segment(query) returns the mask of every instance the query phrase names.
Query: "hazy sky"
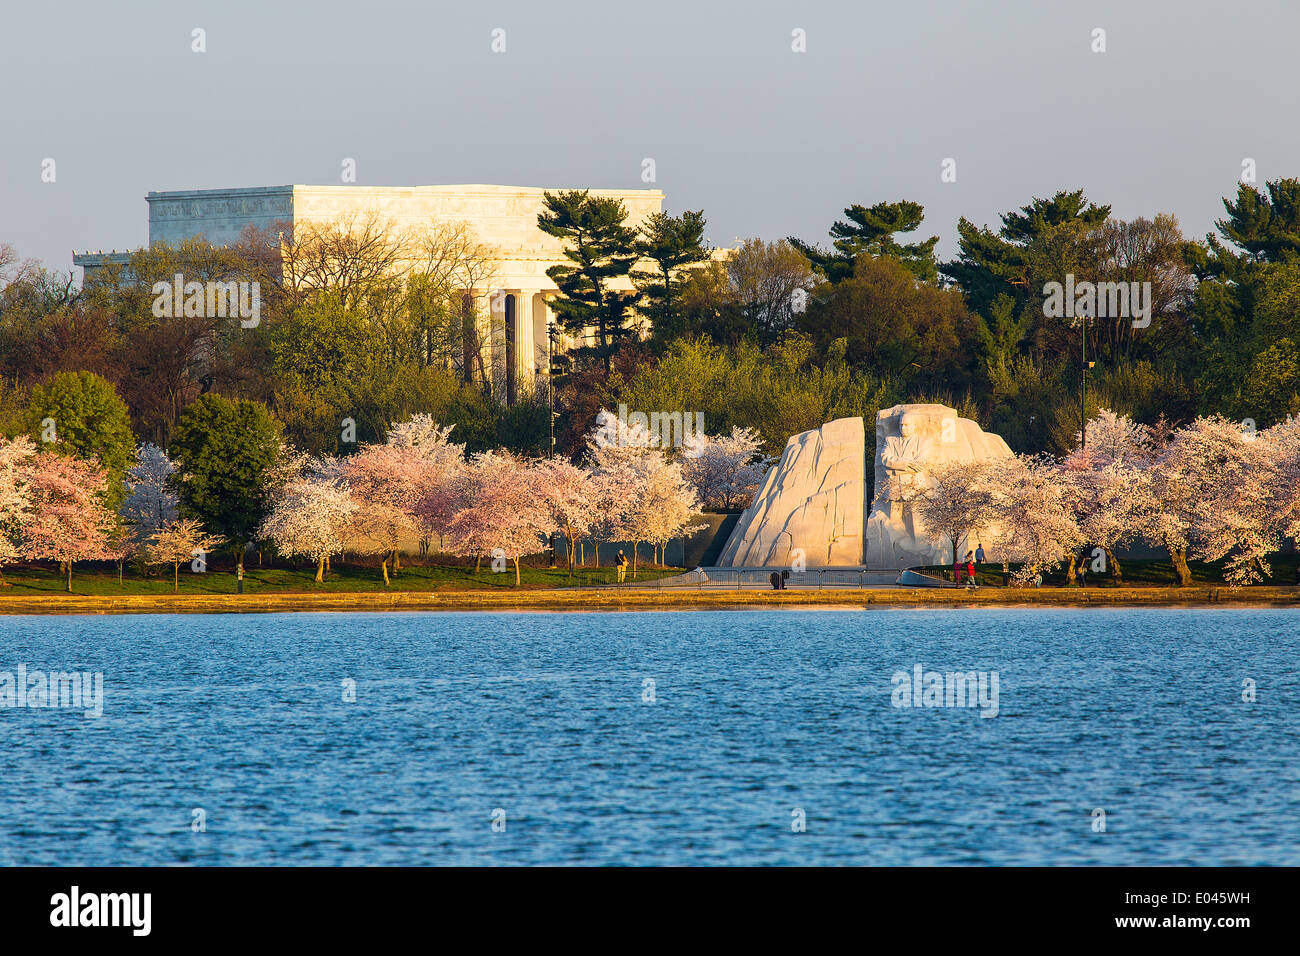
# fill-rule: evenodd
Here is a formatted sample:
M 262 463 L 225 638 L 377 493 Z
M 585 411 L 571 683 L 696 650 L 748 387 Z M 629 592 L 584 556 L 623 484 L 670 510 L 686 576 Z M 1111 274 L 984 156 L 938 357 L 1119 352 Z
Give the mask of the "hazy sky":
M 1247 157 L 1256 159 L 1259 180 L 1300 175 L 1300 4 L 1295 0 L 1126 0 L 1088 3 L 948 0 L 732 2 L 398 2 L 367 0 L 71 3 L 6 1 L 0 24 L 4 111 L 0 124 L 0 241 L 68 270 L 73 249 L 126 249 L 146 242 L 148 190 L 338 183 L 343 158 L 355 157 L 360 184 L 490 183 L 547 186 L 641 187 L 642 159 L 652 157 L 669 211 L 704 208 L 715 245 L 750 236 L 821 239 L 844 205 L 910 198 L 927 208 L 923 235 L 940 234 L 940 254 L 954 253 L 957 216 L 995 225 L 999 213 L 1064 187 L 1081 187 L 1125 218 L 1172 211 L 1191 236 L 1210 230 Z M 956 159 L 957 182 L 940 182 L 941 162 Z M 190 52 L 195 27 L 206 30 L 207 53 Z M 1107 52 L 1092 53 L 1092 30 L 1105 28 Z M 41 182 L 42 159 L 56 160 L 56 182 Z M 506 53 L 491 52 L 493 28 L 505 29 Z M 806 53 L 791 52 L 791 32 L 806 30 Z

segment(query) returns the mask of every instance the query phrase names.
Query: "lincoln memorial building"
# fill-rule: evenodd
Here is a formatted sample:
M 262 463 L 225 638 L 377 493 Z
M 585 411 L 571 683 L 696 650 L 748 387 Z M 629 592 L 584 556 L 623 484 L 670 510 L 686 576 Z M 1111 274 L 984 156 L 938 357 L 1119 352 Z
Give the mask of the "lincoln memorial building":
M 234 244 L 248 226 L 263 229 L 310 223 L 324 225 L 356 216 L 374 214 L 400 231 L 422 229 L 441 223 L 467 223 L 480 243 L 492 249 L 496 259 L 491 290 L 474 290 L 483 336 L 484 362 L 490 362 L 494 387 L 501 396 L 513 400 L 519 387 L 529 388 L 547 369 L 547 330 L 553 316 L 547 302 L 559 293 L 545 270 L 565 262 L 562 242 L 538 229 L 537 219 L 543 208 L 544 188 L 491 185 L 443 185 L 410 187 L 289 185 L 268 187 L 149 192 L 149 242 L 174 244 L 199 236 L 216 245 Z M 627 226 L 636 227 L 648 216 L 661 211 L 664 195 L 659 189 L 613 190 L 591 189 L 591 195 L 621 200 L 628 212 Z M 110 264 L 125 264 L 129 253 L 74 253 L 73 261 L 88 272 Z M 574 344 L 562 335 L 556 345 L 561 351 Z

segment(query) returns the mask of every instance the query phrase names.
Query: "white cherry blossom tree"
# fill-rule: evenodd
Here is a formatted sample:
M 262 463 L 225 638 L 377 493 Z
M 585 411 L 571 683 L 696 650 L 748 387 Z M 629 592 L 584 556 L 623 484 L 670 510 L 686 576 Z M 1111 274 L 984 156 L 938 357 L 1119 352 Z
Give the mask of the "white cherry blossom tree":
M 954 565 L 957 561 L 961 543 L 976 531 L 983 532 L 996 517 L 991 465 L 980 462 L 950 462 L 931 466 L 929 472 L 930 481 L 911 498 L 912 508 L 925 527 L 947 538 L 951 544 Z
M 213 551 L 223 543 L 223 539 L 207 534 L 197 520 L 173 518 L 151 533 L 146 540 L 145 550 L 146 558 L 151 564 L 172 564 L 174 574 L 174 594 L 179 592 L 179 564 L 193 560 L 197 553 Z
M 1056 463 L 1046 457 L 1016 456 L 992 462 L 989 467 L 989 485 L 992 497 L 993 545 L 1008 561 L 1024 562 L 1015 579 L 1021 587 L 1040 572 L 1054 568 L 1064 560 L 1071 560 L 1083 540 Z
M 14 439 L 0 438 L 0 570 L 19 556 L 22 529 L 30 514 L 32 505 L 28 462 L 35 453 L 35 446 L 27 436 L 20 436 Z M 0 574 L 0 585 L 8 585 Z
M 733 427 L 730 436 L 708 436 L 693 432 L 681 450 L 681 463 L 686 476 L 694 486 L 698 497 L 704 506 L 727 509 L 749 506 L 774 459 L 761 453 L 761 442 L 754 429 Z
M 318 477 L 294 479 L 279 490 L 267 515 L 258 531 L 258 538 L 271 541 L 281 554 L 306 556 L 317 562 L 316 581 L 323 582 L 327 558 L 343 550 L 358 509 L 346 484 Z
M 125 481 L 127 494 L 121 512 L 123 519 L 130 529 L 132 538 L 137 544 L 144 545 L 152 536 L 177 518 L 178 499 L 171 482 L 175 467 L 164 450 L 151 443 L 143 443 L 136 448 L 136 464 L 128 470 Z

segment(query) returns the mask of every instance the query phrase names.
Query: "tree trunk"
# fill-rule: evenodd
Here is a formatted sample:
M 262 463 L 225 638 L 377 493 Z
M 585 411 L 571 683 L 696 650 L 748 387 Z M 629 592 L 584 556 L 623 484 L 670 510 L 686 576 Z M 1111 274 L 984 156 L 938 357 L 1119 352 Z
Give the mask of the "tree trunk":
M 1119 562 L 1110 548 L 1104 548 L 1103 550 L 1107 560 L 1110 569 L 1117 585 L 1122 585 L 1123 580 L 1122 573 L 1122 568 Z
M 72 561 L 67 561 L 67 585 L 66 589 L 68 593 L 72 593 Z
M 1178 581 L 1177 587 L 1192 587 L 1192 576 L 1186 560 L 1186 548 L 1168 548 L 1169 552 Z
M 639 541 L 633 541 L 632 570 L 633 577 L 635 580 L 637 569 L 637 564 Z
M 123 571 L 124 559 L 119 559 L 118 562 L 119 586 L 123 586 Z
M 387 564 L 388 558 L 387 554 L 384 554 L 381 559 L 381 568 L 383 575 L 385 586 L 389 587 L 391 583 L 389 577 Z
M 481 564 L 481 554 L 477 554 L 474 572 L 476 575 L 480 572 Z
M 1066 585 L 1072 587 L 1076 585 L 1076 567 L 1074 561 L 1074 555 L 1072 554 L 1067 558 L 1066 571 Z
M 323 582 L 325 569 L 327 560 L 325 556 L 321 556 L 318 560 L 318 564 L 315 579 L 318 583 Z
M 393 561 L 393 571 L 395 572 L 400 569 L 400 553 L 398 549 L 394 548 L 392 553 Z
M 174 594 L 178 592 L 178 582 L 179 566 L 179 562 L 174 562 Z
M 323 568 L 326 572 L 332 570 L 331 565 L 331 556 L 327 553 L 322 557 Z
M 514 560 L 516 571 L 516 586 L 518 587 L 521 583 L 520 560 L 517 555 Z

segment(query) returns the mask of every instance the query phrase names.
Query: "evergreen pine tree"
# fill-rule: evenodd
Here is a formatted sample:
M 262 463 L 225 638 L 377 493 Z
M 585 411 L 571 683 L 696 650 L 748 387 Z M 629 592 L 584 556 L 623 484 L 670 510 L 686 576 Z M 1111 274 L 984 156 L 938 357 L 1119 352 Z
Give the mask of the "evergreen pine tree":
M 653 262 L 657 268 L 634 270 L 632 276 L 642 296 L 641 312 L 649 320 L 653 338 L 661 344 L 687 333 L 677 305 L 679 272 L 684 266 L 709 259 L 710 251 L 703 245 L 703 234 L 706 222 L 702 211 L 685 211 L 679 218 L 660 212 L 649 217 L 643 225 L 635 247 L 640 256 Z
M 574 348 L 574 353 L 593 355 L 602 360 L 608 373 L 611 366 L 611 357 L 621 343 L 635 333 L 629 314 L 639 294 L 610 288 L 612 281 L 628 274 L 639 256 L 635 250 L 636 231 L 625 225 L 627 211 L 622 202 L 616 199 L 590 196 L 586 189 L 544 194 L 545 209 L 538 217 L 539 229 L 564 241 L 564 255 L 573 265 L 553 265 L 546 272 L 562 293 L 550 304 L 567 334 L 580 338 L 592 329 L 596 345 Z
M 930 282 L 937 278 L 937 264 L 933 253 L 939 237 L 933 236 L 922 242 L 903 245 L 894 238 L 896 234 L 914 232 L 924 219 L 924 206 L 907 200 L 894 203 L 882 202 L 868 208 L 854 203 L 843 211 L 848 221 L 836 221 L 830 230 L 833 251 L 827 252 L 791 237 L 789 242 L 800 250 L 829 281 L 838 282 L 853 275 L 855 258 L 862 253 L 898 259 L 918 280 Z
M 1016 302 L 1017 310 L 1041 294 L 1032 272 L 1039 245 L 1050 237 L 1073 236 L 1080 240 L 1088 231 L 1104 225 L 1111 208 L 1088 202 L 1081 190 L 1059 192 L 1049 199 L 1036 199 L 1019 209 L 1002 215 L 1002 227 L 998 231 L 978 227 L 963 217 L 958 221 L 959 259 L 943 264 L 941 272 L 961 287 L 973 312 L 990 316 L 993 304 L 1000 294 L 1009 296 Z M 1059 282 L 1063 276 L 1053 275 Z

